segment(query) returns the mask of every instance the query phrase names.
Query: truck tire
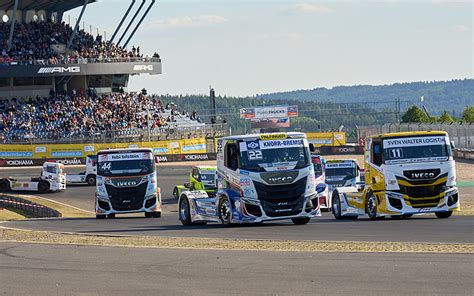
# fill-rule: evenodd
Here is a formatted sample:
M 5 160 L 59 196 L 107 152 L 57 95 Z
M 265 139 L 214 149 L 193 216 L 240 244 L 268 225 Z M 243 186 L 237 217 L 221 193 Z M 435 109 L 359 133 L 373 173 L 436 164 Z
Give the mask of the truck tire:
M 173 190 L 173 195 L 177 200 L 179 198 L 178 193 L 178 188 L 176 185 Z
M 311 219 L 312 218 L 305 217 L 303 218 L 293 218 L 291 219 L 294 224 L 297 225 L 303 225 L 308 223 Z
M 336 192 L 333 193 L 332 202 L 332 212 L 334 217 L 339 220 L 343 219 L 341 207 L 340 198 L 338 193 Z
M 8 180 L 2 179 L 4 180 L 0 180 L 0 192 L 6 192 L 10 191 L 10 182 Z
M 105 219 L 106 217 L 106 215 L 102 214 L 96 214 L 96 219 Z
M 96 184 L 96 176 L 92 174 L 86 176 L 86 183 L 90 186 L 95 186 Z
M 368 192 L 365 201 L 365 209 L 367 214 L 371 220 L 376 220 L 377 218 L 377 202 L 376 198 L 372 192 Z
M 183 225 L 188 226 L 193 225 L 190 212 L 190 207 L 188 198 L 182 196 L 179 203 L 179 219 Z M 177 189 L 176 186 L 175 189 Z
M 434 214 L 438 217 L 437 218 L 443 219 L 448 218 L 452 215 L 452 211 L 447 211 L 445 212 L 437 212 Z
M 231 206 L 230 201 L 227 196 L 223 196 L 219 201 L 218 214 L 219 219 L 223 225 L 227 226 L 231 225 L 232 217 L 232 210 Z
M 50 184 L 46 181 L 40 181 L 38 184 L 38 191 L 41 193 L 45 193 L 49 191 L 50 189 Z

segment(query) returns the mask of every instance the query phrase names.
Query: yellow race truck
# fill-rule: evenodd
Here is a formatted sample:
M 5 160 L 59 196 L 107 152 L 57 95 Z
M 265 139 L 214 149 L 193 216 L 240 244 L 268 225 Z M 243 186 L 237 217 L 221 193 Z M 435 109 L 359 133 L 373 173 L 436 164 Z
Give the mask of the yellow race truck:
M 438 218 L 449 218 L 453 211 L 460 209 L 459 195 L 456 183 L 455 163 L 453 159 L 452 149 L 454 145 L 450 141 L 447 133 L 443 131 L 407 132 L 384 134 L 366 138 L 365 155 L 365 183 L 355 187 L 336 188 L 332 194 L 333 214 L 336 219 L 355 219 L 359 216 L 367 214 L 373 220 L 387 216 L 398 217 L 409 217 L 415 214 L 435 213 Z

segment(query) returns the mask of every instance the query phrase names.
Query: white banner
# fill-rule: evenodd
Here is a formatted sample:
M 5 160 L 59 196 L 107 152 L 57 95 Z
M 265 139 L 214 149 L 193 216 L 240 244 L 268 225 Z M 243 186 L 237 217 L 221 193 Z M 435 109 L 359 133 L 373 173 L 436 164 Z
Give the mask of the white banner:
M 284 140 L 266 140 L 244 141 L 240 143 L 240 151 L 260 150 L 271 149 L 286 148 L 299 147 L 308 146 L 306 139 L 286 139 Z
M 114 154 L 101 154 L 99 157 L 99 162 L 114 161 L 135 160 L 152 160 L 153 158 L 153 154 L 148 152 L 142 153 L 144 152 L 140 152 L 138 153 L 134 153 Z
M 383 149 L 398 147 L 412 147 L 421 146 L 440 145 L 444 145 L 449 144 L 448 137 L 442 136 L 432 136 L 428 137 L 414 137 L 394 139 L 389 139 L 383 140 Z

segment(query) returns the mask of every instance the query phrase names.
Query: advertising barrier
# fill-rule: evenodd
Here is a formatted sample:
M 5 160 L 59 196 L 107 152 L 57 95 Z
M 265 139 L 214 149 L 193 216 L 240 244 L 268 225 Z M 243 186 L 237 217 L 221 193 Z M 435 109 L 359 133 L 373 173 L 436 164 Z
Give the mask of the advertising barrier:
M 143 147 L 152 148 L 156 156 L 157 155 L 188 154 L 194 154 L 207 153 L 206 141 L 205 138 L 197 138 L 193 139 L 189 139 L 145 142 L 115 143 L 75 144 L 49 144 L 45 145 L 19 144 L 4 144 L 0 146 L 0 159 L 16 161 L 20 165 L 21 160 L 42 159 L 77 159 L 84 158 L 88 155 L 96 154 L 100 150 L 118 148 L 134 148 Z
M 313 143 L 313 145 L 317 147 L 324 146 L 342 146 L 346 145 L 346 136 L 345 132 L 315 132 L 311 133 L 306 133 L 308 140 L 308 142 Z

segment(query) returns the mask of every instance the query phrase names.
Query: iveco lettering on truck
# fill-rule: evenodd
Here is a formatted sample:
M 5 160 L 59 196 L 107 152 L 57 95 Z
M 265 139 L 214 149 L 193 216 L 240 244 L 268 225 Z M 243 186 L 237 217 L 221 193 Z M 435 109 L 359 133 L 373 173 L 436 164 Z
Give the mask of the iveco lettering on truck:
M 9 177 L 0 179 L 0 192 L 13 191 L 36 191 L 41 193 L 62 191 L 66 189 L 66 177 L 64 171 L 64 165 L 59 163 L 53 162 L 45 162 L 43 164 L 42 171 L 40 177 L 32 178 L 25 180 L 21 180 Z
M 98 219 L 109 218 L 114 218 L 115 214 L 144 212 L 146 217 L 161 217 L 161 199 L 160 190 L 157 186 L 157 176 L 155 166 L 154 157 L 151 149 L 144 148 L 140 149 L 136 149 L 116 149 L 100 151 L 97 156 L 98 161 L 97 166 L 96 197 L 96 216 Z
M 446 132 L 442 131 L 431 132 L 407 132 L 378 135 L 367 138 L 365 149 L 365 187 L 358 192 L 352 188 L 336 188 L 333 193 L 333 215 L 339 219 L 346 217 L 353 218 L 366 214 L 372 219 L 387 216 L 409 217 L 415 214 L 435 213 L 438 218 L 449 218 L 453 211 L 460 209 L 459 195 L 456 183 L 455 163 L 452 154 L 452 145 Z
M 313 165 L 311 161 L 310 150 L 305 134 L 301 133 L 274 133 L 224 137 L 218 140 L 217 170 L 218 176 L 218 184 L 217 195 L 210 197 L 204 190 L 184 191 L 179 198 L 179 218 L 184 225 L 201 224 L 208 222 L 220 222 L 225 225 L 236 223 L 255 223 L 273 220 L 290 219 L 296 224 L 307 224 L 311 218 L 320 215 L 319 196 L 316 187 Z

